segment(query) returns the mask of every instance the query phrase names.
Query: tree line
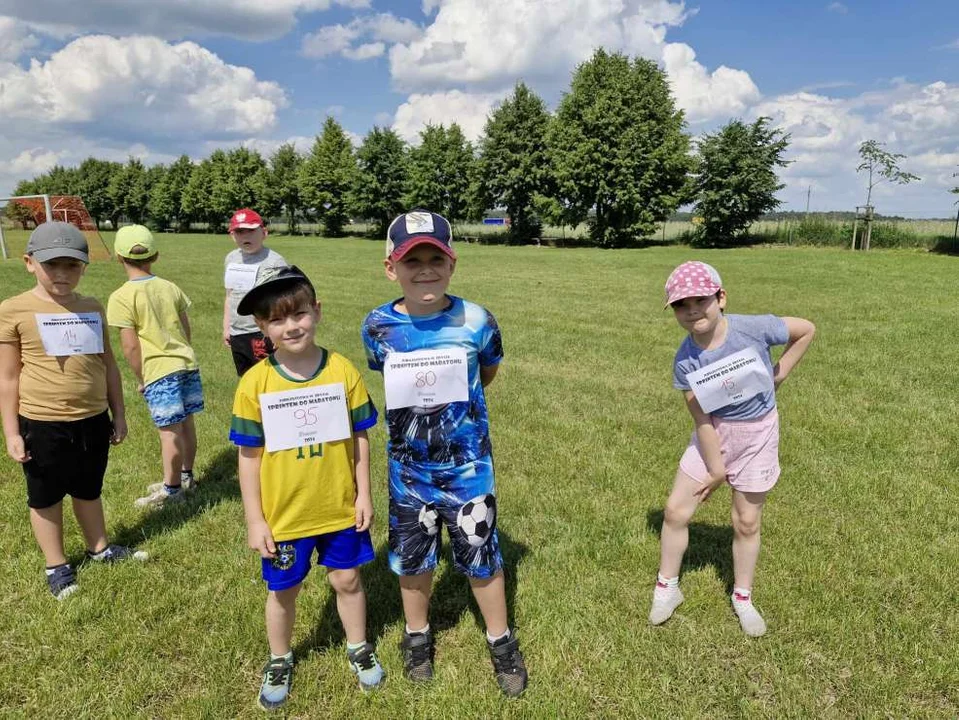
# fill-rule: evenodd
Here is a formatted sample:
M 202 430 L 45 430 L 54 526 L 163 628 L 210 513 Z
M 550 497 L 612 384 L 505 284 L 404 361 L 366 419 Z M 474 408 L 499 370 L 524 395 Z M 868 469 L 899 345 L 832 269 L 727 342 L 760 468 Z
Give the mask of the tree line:
M 118 225 L 121 219 L 184 232 L 197 222 L 220 231 L 235 208 L 252 207 L 268 217 L 284 217 L 289 232 L 296 233 L 303 221 L 322 223 L 326 235 L 339 235 L 351 217 L 370 220 L 381 236 L 394 216 L 414 206 L 440 211 L 454 223 L 478 219 L 493 208 L 509 216 L 507 241 L 524 244 L 540 236 L 543 225 L 588 225 L 592 243 L 608 248 L 639 244 L 681 206 L 692 204 L 702 221 L 697 229 L 706 243 L 729 243 L 744 235 L 752 222 L 779 205 L 774 194 L 782 188 L 775 169 L 783 166 L 789 136 L 769 127 L 768 117 L 749 123 L 734 119 L 714 133 L 702 135 L 693 147 L 683 112 L 677 108 L 666 75 L 653 61 L 599 50 L 577 68 L 555 114 L 523 82 L 488 116 L 483 136 L 473 145 L 456 123 L 425 126 L 418 145 L 409 145 L 391 129 L 374 127 L 355 149 L 338 121 L 329 116 L 308 153 L 302 154 L 291 144 L 283 144 L 267 158 L 247 147 L 216 151 L 197 163 L 184 155 L 171 164 L 147 167 L 135 157 L 122 164 L 89 157 L 76 168 L 59 167 L 16 186 L 15 194 L 72 194 L 81 196 L 95 221 Z

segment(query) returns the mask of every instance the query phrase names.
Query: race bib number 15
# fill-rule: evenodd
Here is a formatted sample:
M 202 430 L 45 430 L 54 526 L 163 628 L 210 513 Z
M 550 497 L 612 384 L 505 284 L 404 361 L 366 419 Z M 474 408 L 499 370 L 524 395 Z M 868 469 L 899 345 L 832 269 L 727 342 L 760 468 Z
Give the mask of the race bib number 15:
M 404 353 L 391 353 L 387 356 L 384 367 L 386 405 L 389 410 L 409 407 L 433 407 L 453 402 L 463 402 L 469 400 L 467 351 L 462 348 L 427 350 Z

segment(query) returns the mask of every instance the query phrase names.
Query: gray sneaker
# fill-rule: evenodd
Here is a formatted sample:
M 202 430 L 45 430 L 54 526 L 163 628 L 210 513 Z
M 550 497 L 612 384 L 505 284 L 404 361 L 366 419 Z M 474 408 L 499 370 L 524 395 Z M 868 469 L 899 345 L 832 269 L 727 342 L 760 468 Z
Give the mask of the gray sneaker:
M 383 683 L 385 678 L 385 673 L 375 654 L 375 646 L 368 642 L 361 647 L 353 651 L 348 651 L 347 655 L 352 671 L 357 675 L 360 687 L 364 691 L 375 689 Z
M 497 683 L 504 694 L 508 697 L 519 697 L 527 687 L 528 675 L 523 656 L 519 649 L 519 642 L 511 631 L 507 636 L 492 643 L 487 643 Z
M 431 630 L 425 632 L 409 633 L 405 632 L 400 643 L 400 648 L 404 663 L 404 673 L 409 680 L 416 682 L 425 682 L 433 679 L 433 639 Z
M 292 682 L 294 664 L 291 658 L 282 657 L 270 660 L 264 668 L 262 681 L 258 699 L 259 705 L 266 710 L 275 710 L 281 707 L 288 700 Z
M 136 507 L 144 507 L 161 508 L 169 504 L 175 504 L 183 502 L 186 498 L 186 491 L 181 487 L 171 493 L 163 483 L 160 483 L 158 487 L 147 495 L 137 499 L 134 503 Z
M 145 561 L 149 559 L 149 555 L 146 551 L 138 550 L 134 550 L 129 547 L 116 544 L 109 544 L 104 550 L 98 553 L 94 553 L 88 550 L 86 552 L 86 556 L 88 560 L 110 564 L 126 560 L 130 560 Z
M 46 575 L 46 577 L 50 591 L 57 600 L 62 600 L 70 595 L 74 592 L 79 589 L 74 568 L 69 564 L 64 564 L 53 568 L 51 573 Z

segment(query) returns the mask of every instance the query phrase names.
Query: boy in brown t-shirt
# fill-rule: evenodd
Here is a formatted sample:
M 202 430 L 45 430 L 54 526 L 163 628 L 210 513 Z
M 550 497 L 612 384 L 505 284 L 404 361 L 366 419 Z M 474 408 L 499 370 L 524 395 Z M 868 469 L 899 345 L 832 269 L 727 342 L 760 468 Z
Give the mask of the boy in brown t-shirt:
M 103 307 L 94 299 L 74 292 L 89 260 L 85 236 L 75 227 L 62 221 L 39 224 L 30 237 L 24 259 L 28 271 L 36 277 L 36 287 L 0 303 L 0 410 L 8 455 L 23 466 L 27 484 L 27 496 L 33 533 L 45 557 L 48 587 L 58 600 L 77 590 L 76 573 L 64 554 L 62 499 L 68 494 L 86 542 L 88 559 L 110 562 L 129 558 L 146 559 L 146 553 L 108 542 L 100 496 L 110 445 L 122 442 L 127 433 L 120 376 L 107 336 Z

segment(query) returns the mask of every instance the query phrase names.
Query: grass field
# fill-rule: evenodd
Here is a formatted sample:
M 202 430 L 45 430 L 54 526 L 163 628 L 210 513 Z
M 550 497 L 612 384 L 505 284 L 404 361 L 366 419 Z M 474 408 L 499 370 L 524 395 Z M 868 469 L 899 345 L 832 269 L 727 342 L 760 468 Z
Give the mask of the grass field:
M 957 717 L 959 709 L 956 471 L 959 467 L 958 376 L 953 372 L 959 307 L 955 301 L 956 258 L 906 251 L 855 253 L 809 247 L 700 251 L 677 246 L 629 252 L 464 245 L 451 291 L 481 302 L 495 312 L 503 331 L 507 359 L 489 392 L 510 607 L 530 667 L 530 689 L 516 702 L 500 698 L 467 584 L 444 564 L 438 576 L 431 623 L 438 629 L 436 682 L 421 688 L 403 680 L 397 644 L 403 627 L 397 584 L 385 565 L 386 503 L 384 430 L 372 430 L 376 561 L 365 569 L 370 629 L 390 678 L 382 692 L 362 696 L 346 666 L 332 595 L 318 572 L 301 595 L 294 641 L 299 662 L 288 714 L 298 717 L 722 717 Z M 163 236 L 157 272 L 181 285 L 194 301 L 192 319 L 208 407 L 198 418 L 200 491 L 187 505 L 151 513 L 132 507 L 146 485 L 159 479 L 158 439 L 127 368 L 123 368 L 131 437 L 113 451 L 103 496 L 112 537 L 150 551 L 149 563 L 79 568 L 80 592 L 58 605 L 46 591 L 40 554 L 29 530 L 22 473 L 9 459 L 0 462 L 0 705 L 11 716 L 94 718 L 251 717 L 266 647 L 259 560 L 247 547 L 232 450 L 226 439 L 235 378 L 228 351 L 220 345 L 222 258 L 232 245 L 226 236 Z M 645 619 L 658 560 L 661 508 L 692 425 L 671 382 L 671 359 L 683 335 L 669 312 L 662 312 L 662 285 L 671 267 L 692 256 L 711 262 L 724 274 L 731 312 L 799 315 L 817 322 L 818 339 L 780 393 L 783 477 L 767 505 L 755 598 L 769 625 L 767 637 L 749 641 L 741 632 L 727 600 L 732 581 L 728 491 L 719 491 L 694 520 L 682 583 L 687 600 L 667 625 L 651 629 Z M 366 311 L 398 293 L 381 272 L 382 243 L 355 239 L 277 238 L 271 245 L 312 275 L 324 305 L 318 341 L 347 355 L 363 372 L 378 406 L 382 408 L 382 379 L 366 370 L 358 330 Z M 103 300 L 123 279 L 119 266 L 92 264 L 79 289 Z M 0 264 L 3 297 L 32 285 L 19 260 Z M 67 523 L 68 554 L 79 560 L 83 541 L 71 516 Z

